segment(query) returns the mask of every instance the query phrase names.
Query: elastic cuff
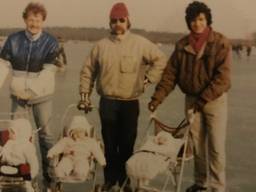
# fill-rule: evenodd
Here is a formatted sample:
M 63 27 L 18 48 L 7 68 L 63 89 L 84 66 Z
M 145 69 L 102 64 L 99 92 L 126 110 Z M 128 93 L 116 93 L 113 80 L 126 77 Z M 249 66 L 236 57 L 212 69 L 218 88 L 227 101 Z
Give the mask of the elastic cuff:
M 154 103 L 158 105 L 161 104 L 161 101 L 156 98 L 153 96 L 152 95 L 151 100 L 155 102 Z

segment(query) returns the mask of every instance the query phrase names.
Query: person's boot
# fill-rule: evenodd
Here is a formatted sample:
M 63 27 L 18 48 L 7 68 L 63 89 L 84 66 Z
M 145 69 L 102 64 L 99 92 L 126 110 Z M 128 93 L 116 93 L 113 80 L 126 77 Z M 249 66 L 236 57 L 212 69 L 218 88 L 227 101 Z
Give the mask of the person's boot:
M 196 184 L 193 185 L 186 189 L 186 192 L 204 192 L 208 189 L 205 187 L 203 187 Z
M 123 187 L 123 192 L 133 192 L 133 190 L 130 184 L 128 184 Z
M 112 189 L 115 185 L 111 183 L 106 183 L 104 184 L 103 184 L 101 188 L 101 192 L 108 192 L 112 190 Z
M 42 190 L 40 191 L 45 192 L 55 192 L 57 188 L 57 183 L 53 181 L 45 181 L 45 179 L 42 183 L 43 185 L 42 186 Z

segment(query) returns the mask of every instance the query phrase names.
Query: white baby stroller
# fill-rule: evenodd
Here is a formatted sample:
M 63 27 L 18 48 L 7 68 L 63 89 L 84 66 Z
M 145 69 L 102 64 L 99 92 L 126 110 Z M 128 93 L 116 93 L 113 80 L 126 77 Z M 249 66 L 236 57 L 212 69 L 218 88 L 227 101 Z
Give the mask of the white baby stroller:
M 2 151 L 3 147 L 7 142 L 9 139 L 9 132 L 11 125 L 14 120 L 12 120 L 13 114 L 14 113 L 1 113 L 0 116 L 1 116 L 0 123 L 0 146 L 1 150 L 0 165 L 0 191 L 13 191 L 17 190 L 22 191 L 31 191 L 38 192 L 39 190 L 38 186 L 36 183 L 32 183 L 31 171 L 31 167 L 28 163 L 24 163 L 17 165 L 14 166 L 2 161 Z M 20 113 L 19 115 L 24 117 L 27 116 L 27 113 Z M 33 143 L 33 138 L 32 137 L 29 141 Z M 29 183 L 29 189 L 28 187 L 27 183 L 28 185 Z
M 145 137 L 146 141 L 134 154 L 127 162 L 127 172 L 131 180 L 137 182 L 135 185 L 137 191 L 156 192 L 161 191 L 165 191 L 167 186 L 171 178 L 171 180 L 175 188 L 175 192 L 180 192 L 183 174 L 185 160 L 189 159 L 188 154 L 192 154 L 192 147 L 188 145 L 189 139 L 189 133 L 190 123 L 185 119 L 176 127 L 171 127 L 164 124 L 154 115 L 152 115 L 148 126 L 146 132 L 148 136 Z M 164 183 L 160 189 L 155 188 L 149 185 L 150 179 L 154 180 L 156 176 L 161 173 L 164 173 L 165 175 Z M 167 137 L 168 143 L 166 141 L 167 146 L 163 147 L 155 147 L 153 144 L 156 138 L 161 139 L 162 136 Z M 148 182 L 145 186 L 145 182 L 140 182 L 144 180 Z M 164 143 L 159 143 L 157 144 L 161 145 Z M 149 169 L 149 172 L 145 171 Z
M 54 167 L 50 173 L 54 179 L 56 183 L 55 187 L 54 192 L 62 192 L 63 188 L 62 183 L 82 183 L 86 181 L 92 181 L 91 191 L 97 191 L 96 181 L 97 165 L 96 167 L 98 161 L 100 165 L 105 165 L 105 158 L 102 149 L 102 145 L 98 138 L 97 140 L 96 134 L 93 127 L 87 120 L 84 113 L 82 113 L 76 109 L 76 105 L 71 103 L 66 109 L 62 117 L 61 126 L 63 130 L 59 139 L 57 143 L 50 149 L 48 153 L 48 157 L 53 157 L 53 163 Z M 79 140 L 75 140 L 73 137 L 74 132 L 71 131 L 76 130 L 78 134 L 81 127 L 86 127 L 81 134 L 87 133 L 85 137 L 81 136 Z M 87 169 L 86 174 L 80 174 L 76 173 L 83 170 L 78 166 L 79 162 L 82 166 L 86 164 Z M 82 141 L 88 141 L 92 144 L 94 149 L 90 150 L 90 145 L 83 145 Z M 84 153 L 88 154 L 82 157 L 80 156 L 78 160 L 74 158 L 76 154 L 81 154 Z M 96 152 L 92 150 L 97 150 Z M 80 127 L 79 129 L 76 127 Z

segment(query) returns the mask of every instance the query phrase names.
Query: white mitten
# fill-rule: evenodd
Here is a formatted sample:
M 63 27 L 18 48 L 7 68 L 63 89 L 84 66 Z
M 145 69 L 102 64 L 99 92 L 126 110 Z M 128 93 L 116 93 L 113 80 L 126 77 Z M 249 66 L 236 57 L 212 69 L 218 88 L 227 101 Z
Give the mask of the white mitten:
M 10 69 L 10 64 L 9 62 L 2 59 L 0 59 L 0 88 L 2 87 L 5 81 L 5 80 L 9 73 Z

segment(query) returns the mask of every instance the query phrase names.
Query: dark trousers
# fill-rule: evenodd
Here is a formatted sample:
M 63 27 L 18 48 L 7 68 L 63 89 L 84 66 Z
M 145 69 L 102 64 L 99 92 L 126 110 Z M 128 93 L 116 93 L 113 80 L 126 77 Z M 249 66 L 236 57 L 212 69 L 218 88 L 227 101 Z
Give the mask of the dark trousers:
M 125 164 L 128 159 L 132 155 L 135 141 L 137 134 L 137 129 L 139 110 L 139 104 L 138 100 L 126 101 L 116 100 L 101 98 L 100 101 L 100 114 L 102 129 L 102 134 L 105 147 L 105 155 L 107 164 L 104 170 L 104 175 L 105 183 L 107 184 L 114 185 L 117 181 L 121 187 L 127 176 L 125 168 Z

